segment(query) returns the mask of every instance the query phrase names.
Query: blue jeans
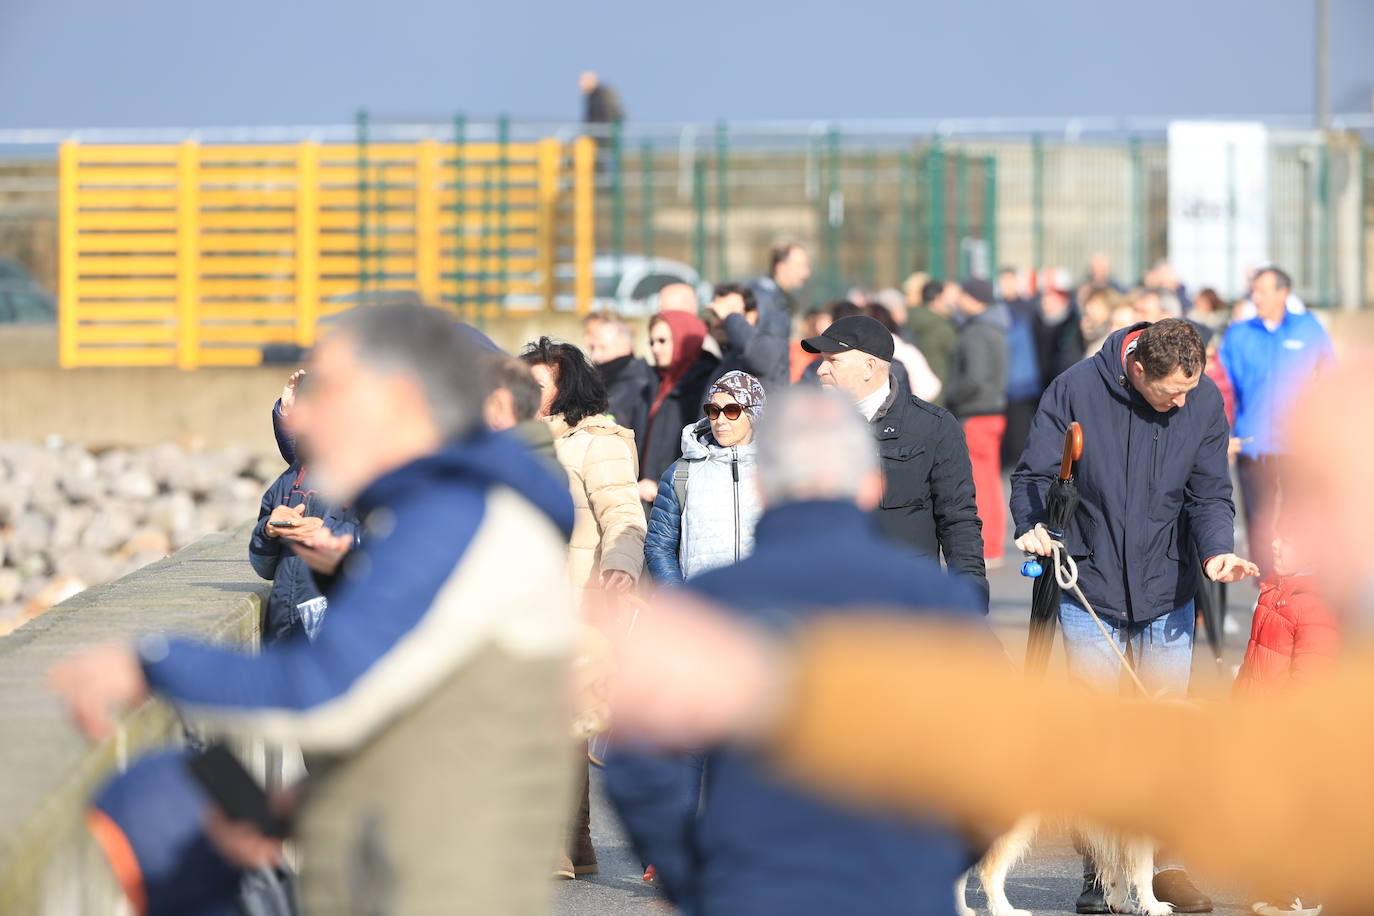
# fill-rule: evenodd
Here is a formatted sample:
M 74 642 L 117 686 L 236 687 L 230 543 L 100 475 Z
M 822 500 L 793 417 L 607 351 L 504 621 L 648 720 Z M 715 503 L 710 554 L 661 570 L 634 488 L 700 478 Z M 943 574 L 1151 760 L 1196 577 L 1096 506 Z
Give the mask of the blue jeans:
M 1166 615 L 1148 623 L 1131 623 L 1109 617 L 1100 617 L 1118 646 L 1132 662 L 1139 677 L 1152 694 L 1161 692 L 1181 698 L 1186 695 L 1190 679 L 1196 618 L 1194 602 L 1190 600 Z M 1123 675 L 1119 661 L 1089 613 L 1072 598 L 1063 596 L 1060 603 L 1059 616 L 1070 676 L 1087 686 L 1107 691 L 1119 689 Z M 1156 872 L 1184 867 L 1170 850 L 1160 849 L 1156 855 Z M 1085 851 L 1084 872 L 1095 869 Z
M 1101 618 L 1118 646 L 1131 660 L 1138 675 L 1152 694 L 1160 691 L 1181 697 L 1186 694 L 1190 679 L 1196 617 L 1194 603 L 1190 600 L 1165 616 L 1146 623 L 1132 623 L 1105 616 Z M 1115 690 L 1120 686 L 1122 675 L 1119 661 L 1089 613 L 1072 598 L 1061 597 L 1059 620 L 1063 635 L 1069 674 L 1075 679 L 1088 686 L 1104 690 Z

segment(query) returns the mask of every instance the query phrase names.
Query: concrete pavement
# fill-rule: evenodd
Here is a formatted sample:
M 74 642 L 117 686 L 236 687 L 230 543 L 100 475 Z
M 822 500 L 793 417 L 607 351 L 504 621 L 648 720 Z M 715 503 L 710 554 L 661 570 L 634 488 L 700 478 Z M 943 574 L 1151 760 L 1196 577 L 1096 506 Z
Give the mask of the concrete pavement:
M 554 910 L 556 916 L 623 916 L 673 913 L 673 908 L 655 891 L 641 881 L 641 869 L 612 812 L 601 795 L 593 777 L 593 836 L 601 865 L 600 875 L 559 884 Z M 1013 905 L 1040 914 L 1069 914 L 1081 885 L 1081 862 L 1062 830 L 1047 828 L 1026 860 L 1013 870 L 1008 882 L 1008 895 Z M 1019 574 L 1020 556 L 1008 553 L 1006 567 L 990 572 L 992 591 L 991 623 L 1014 660 L 1023 656 L 1030 587 Z M 1207 692 L 1223 687 L 1243 652 L 1255 587 L 1244 584 L 1230 588 L 1229 614 L 1243 625 L 1227 641 L 1227 664 L 1219 670 L 1204 647 L 1195 654 L 1194 682 L 1197 689 Z M 1217 900 L 1216 913 L 1230 916 L 1251 912 L 1240 895 L 1220 889 L 1202 876 L 1196 876 L 1199 884 Z M 975 877 L 970 883 L 967 903 L 981 913 L 986 912 L 985 896 Z M 1060 651 L 1057 646 L 1054 664 L 1060 664 Z

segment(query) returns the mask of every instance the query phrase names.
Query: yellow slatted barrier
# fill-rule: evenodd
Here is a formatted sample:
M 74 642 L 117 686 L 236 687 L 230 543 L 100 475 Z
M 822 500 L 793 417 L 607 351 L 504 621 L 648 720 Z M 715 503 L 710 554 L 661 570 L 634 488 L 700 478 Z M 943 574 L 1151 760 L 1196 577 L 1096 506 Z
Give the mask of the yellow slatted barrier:
M 59 174 L 59 353 L 62 366 L 216 366 L 257 364 L 265 346 L 314 344 L 322 318 L 390 294 L 411 291 L 468 317 L 544 309 L 574 301 L 585 311 L 593 289 L 595 144 L 547 139 L 534 143 L 388 143 L 368 144 L 200 145 L 192 141 L 163 145 L 62 145 Z M 560 263 L 560 252 L 572 252 L 573 264 Z

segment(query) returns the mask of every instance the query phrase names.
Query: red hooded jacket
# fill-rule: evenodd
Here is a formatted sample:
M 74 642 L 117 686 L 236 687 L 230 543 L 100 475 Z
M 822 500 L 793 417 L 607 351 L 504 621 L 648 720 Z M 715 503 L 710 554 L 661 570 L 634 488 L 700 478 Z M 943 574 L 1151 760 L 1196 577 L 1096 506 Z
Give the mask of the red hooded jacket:
M 1301 684 L 1326 675 L 1335 669 L 1343 640 L 1340 623 L 1317 592 L 1313 576 L 1291 576 L 1267 579 L 1262 583 L 1244 663 L 1235 683 L 1234 692 L 1237 696 L 1250 697 L 1270 696 L 1291 685 Z

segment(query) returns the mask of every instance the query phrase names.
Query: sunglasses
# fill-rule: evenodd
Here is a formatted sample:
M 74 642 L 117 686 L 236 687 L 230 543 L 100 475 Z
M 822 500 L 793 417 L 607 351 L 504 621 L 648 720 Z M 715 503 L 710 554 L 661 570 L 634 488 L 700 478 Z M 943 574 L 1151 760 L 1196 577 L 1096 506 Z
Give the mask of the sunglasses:
M 706 417 L 709 421 L 715 421 L 722 413 L 729 421 L 738 421 L 746 409 L 746 405 L 742 405 L 738 403 L 732 403 L 722 407 L 713 403 L 708 403 L 702 406 Z

